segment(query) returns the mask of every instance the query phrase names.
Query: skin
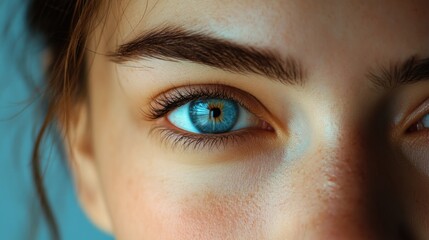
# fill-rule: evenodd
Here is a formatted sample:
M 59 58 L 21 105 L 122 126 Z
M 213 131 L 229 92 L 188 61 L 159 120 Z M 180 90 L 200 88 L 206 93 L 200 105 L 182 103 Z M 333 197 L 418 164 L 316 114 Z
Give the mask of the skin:
M 411 134 L 406 133 L 407 128 L 425 115 L 411 117 L 415 111 L 429 104 L 429 80 L 388 90 L 377 88 L 366 76 L 370 70 L 406 59 L 413 55 L 429 57 L 429 2 L 421 0 L 404 1 L 386 0 L 368 1 L 346 0 L 313 1 L 309 0 L 282 0 L 268 1 L 246 0 L 229 1 L 197 0 L 122 1 L 101 9 L 103 24 L 97 24 L 89 37 L 88 55 L 89 63 L 88 98 L 77 106 L 76 118 L 70 126 L 68 140 L 70 161 L 80 202 L 88 215 L 97 226 L 121 240 L 148 239 L 429 239 L 429 169 L 429 134 L 427 129 Z M 151 101 L 164 91 L 180 86 L 197 84 L 222 84 L 242 90 L 260 101 L 249 108 L 272 126 L 273 130 L 252 129 L 251 135 L 240 139 L 239 145 L 229 141 L 219 147 L 183 148 L 180 144 L 173 146 L 170 139 L 163 141 L 160 132 L 150 130 L 158 126 L 174 128 L 166 119 L 149 120 L 140 113 L 148 110 Z M 288 86 L 255 74 L 237 74 L 193 63 L 145 59 L 124 63 L 115 63 L 105 55 L 147 30 L 162 25 L 178 25 L 187 29 L 207 31 L 218 37 L 237 43 L 275 51 L 281 56 L 294 56 L 305 70 L 304 85 Z

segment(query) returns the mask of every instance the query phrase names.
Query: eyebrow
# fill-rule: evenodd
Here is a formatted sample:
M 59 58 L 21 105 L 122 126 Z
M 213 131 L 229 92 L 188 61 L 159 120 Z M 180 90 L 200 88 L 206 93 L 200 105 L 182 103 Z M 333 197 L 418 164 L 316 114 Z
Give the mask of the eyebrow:
M 223 39 L 218 38 L 204 32 L 187 30 L 177 27 L 166 27 L 151 30 L 145 33 L 133 40 L 119 46 L 115 52 L 109 54 L 113 61 L 117 63 L 150 58 L 168 61 L 187 61 L 204 65 L 235 73 L 247 74 L 252 73 L 264 76 L 284 84 L 289 84 L 298 85 L 302 84 L 303 72 L 299 63 L 294 58 L 282 58 L 277 54 L 266 49 L 259 49 L 254 47 L 243 45 Z
M 368 77 L 372 82 L 375 86 L 383 88 L 390 89 L 396 88 L 400 86 L 411 84 L 425 80 L 429 80 L 429 58 L 420 58 L 416 56 L 412 56 L 406 60 L 401 63 L 393 64 L 388 65 L 390 66 L 383 66 L 374 71 L 369 72 Z

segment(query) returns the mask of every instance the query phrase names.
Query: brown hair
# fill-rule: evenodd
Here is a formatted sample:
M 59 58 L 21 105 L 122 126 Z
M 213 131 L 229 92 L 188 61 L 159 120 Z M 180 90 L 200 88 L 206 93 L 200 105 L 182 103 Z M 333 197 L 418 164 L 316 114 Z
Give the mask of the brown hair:
M 43 182 L 43 176 L 40 170 L 40 149 L 41 143 L 44 138 L 49 127 L 57 120 L 63 125 L 65 130 L 71 112 L 74 105 L 85 97 L 86 93 L 86 84 L 85 51 L 87 36 L 101 1 L 91 0 L 33 0 L 30 5 L 28 19 L 30 27 L 37 33 L 42 34 L 49 50 L 50 61 L 47 69 L 45 87 L 42 97 L 46 102 L 47 106 L 46 114 L 37 136 L 34 146 L 32 157 L 32 171 L 35 187 L 37 191 L 39 201 L 45 217 L 51 229 L 51 232 L 54 239 L 60 239 L 60 233 L 47 197 Z

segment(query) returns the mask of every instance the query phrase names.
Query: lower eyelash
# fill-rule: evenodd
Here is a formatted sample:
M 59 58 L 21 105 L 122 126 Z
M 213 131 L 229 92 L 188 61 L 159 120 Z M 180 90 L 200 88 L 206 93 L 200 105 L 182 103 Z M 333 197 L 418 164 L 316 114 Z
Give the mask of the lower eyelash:
M 150 134 L 158 134 L 161 139 L 161 143 L 173 148 L 181 147 L 185 150 L 191 149 L 194 150 L 200 150 L 205 149 L 212 150 L 216 149 L 217 150 L 228 147 L 234 146 L 246 140 L 255 136 L 249 131 L 245 130 L 237 131 L 233 133 L 219 134 L 195 134 L 184 132 L 177 130 L 168 128 L 166 127 L 158 126 L 153 128 L 150 132 Z

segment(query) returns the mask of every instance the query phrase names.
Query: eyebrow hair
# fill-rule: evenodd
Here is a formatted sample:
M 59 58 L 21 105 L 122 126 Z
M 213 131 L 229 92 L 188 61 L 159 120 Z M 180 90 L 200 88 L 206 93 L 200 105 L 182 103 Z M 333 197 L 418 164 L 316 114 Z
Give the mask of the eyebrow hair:
M 211 36 L 207 33 L 182 29 L 178 27 L 166 27 L 151 30 L 139 36 L 134 40 L 119 46 L 116 51 L 110 54 L 114 62 L 121 63 L 134 60 L 151 58 L 169 61 L 187 61 L 205 65 L 231 72 L 238 73 L 252 73 L 264 76 L 282 83 L 298 85 L 302 84 L 302 69 L 296 60 L 292 58 L 283 59 L 279 56 L 271 51 L 243 45 L 226 40 Z
M 398 64 L 390 64 L 390 66 L 381 67 L 375 71 L 371 71 L 368 75 L 368 78 L 372 81 L 375 86 L 383 88 L 392 89 L 400 86 L 414 83 L 425 80 L 429 80 L 429 58 L 423 58 L 421 59 L 416 56 L 412 56 L 403 62 Z

